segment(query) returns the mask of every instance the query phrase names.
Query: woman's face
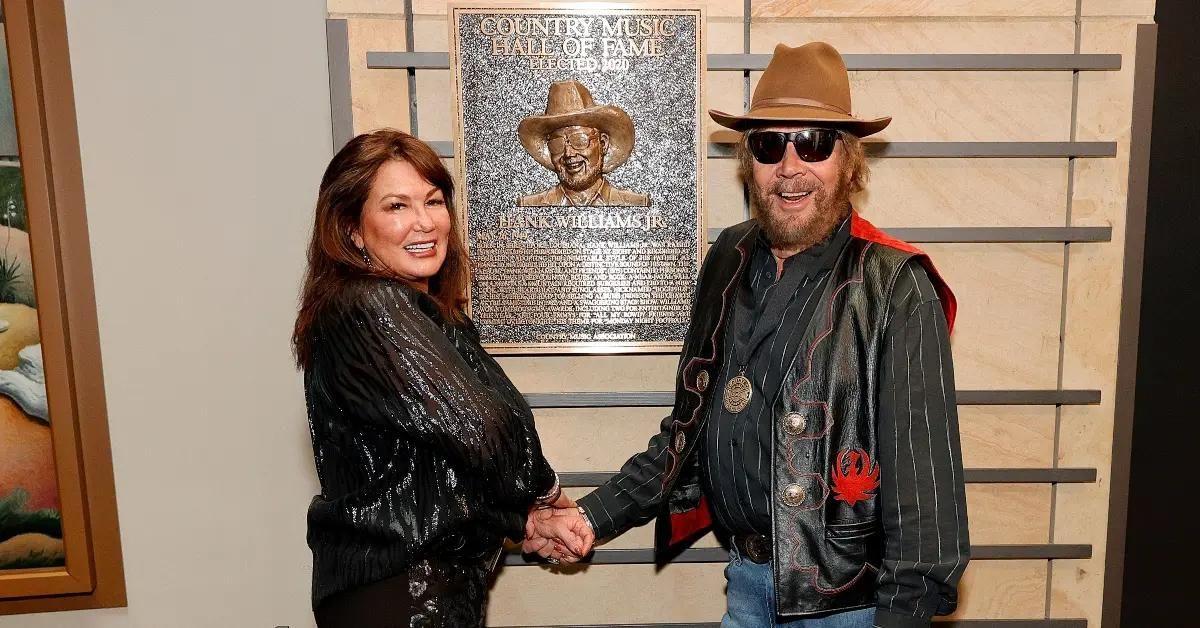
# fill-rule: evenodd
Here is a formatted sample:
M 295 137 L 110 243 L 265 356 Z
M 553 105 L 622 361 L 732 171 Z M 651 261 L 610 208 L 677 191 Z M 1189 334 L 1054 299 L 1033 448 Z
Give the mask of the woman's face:
M 365 249 L 374 267 L 386 269 L 428 293 L 430 279 L 439 271 L 446 257 L 451 223 L 449 211 L 443 193 L 419 174 L 411 164 L 405 161 L 391 160 L 383 165 L 376 174 L 367 200 L 362 209 L 359 226 L 351 235 L 356 248 Z

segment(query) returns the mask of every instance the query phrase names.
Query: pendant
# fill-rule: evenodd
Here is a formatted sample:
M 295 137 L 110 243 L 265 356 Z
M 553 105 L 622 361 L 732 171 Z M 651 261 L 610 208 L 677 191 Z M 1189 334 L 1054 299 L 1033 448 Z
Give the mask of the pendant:
M 731 413 L 739 413 L 745 409 L 750 403 L 752 395 L 752 389 L 750 380 L 743 375 L 739 374 L 728 381 L 724 389 L 723 402 L 724 408 Z

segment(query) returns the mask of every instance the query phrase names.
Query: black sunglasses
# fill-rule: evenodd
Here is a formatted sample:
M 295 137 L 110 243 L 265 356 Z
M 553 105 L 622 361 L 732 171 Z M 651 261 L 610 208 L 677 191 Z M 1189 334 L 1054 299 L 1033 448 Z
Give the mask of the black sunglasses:
M 792 132 L 770 131 L 752 131 L 747 138 L 747 145 L 755 160 L 764 164 L 775 164 L 780 162 L 784 156 L 789 142 L 793 145 L 797 154 L 801 160 L 811 163 L 824 161 L 832 155 L 839 135 L 839 131 L 832 129 L 806 129 Z

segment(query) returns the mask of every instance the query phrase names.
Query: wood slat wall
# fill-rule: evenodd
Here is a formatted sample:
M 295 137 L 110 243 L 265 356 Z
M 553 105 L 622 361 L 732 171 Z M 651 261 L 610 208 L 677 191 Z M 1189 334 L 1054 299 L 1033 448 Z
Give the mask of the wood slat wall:
M 851 77 L 856 113 L 894 116 L 894 123 L 877 139 L 894 142 L 1116 142 L 1116 156 L 1060 157 L 874 158 L 870 190 L 855 201 L 864 215 L 882 227 L 1095 227 L 1112 229 L 1101 241 L 1045 242 L 941 242 L 923 245 L 959 295 L 960 311 L 954 346 L 958 388 L 972 390 L 1099 391 L 1099 402 L 1080 405 L 964 405 L 960 409 L 965 464 L 977 469 L 1095 469 L 1095 481 L 974 483 L 968 486 L 972 541 L 980 545 L 1088 546 L 1086 558 L 979 560 L 968 569 L 961 588 L 960 626 L 1099 626 L 1101 616 L 1125 221 L 1136 29 L 1154 18 L 1152 0 L 707 0 L 709 54 L 768 54 L 778 41 L 795 45 L 819 38 L 854 54 L 1121 54 L 1119 70 L 856 70 Z M 657 572 L 651 564 L 604 564 L 565 570 L 510 568 L 502 570 L 493 589 L 489 626 L 640 624 L 710 625 L 724 612 L 722 565 L 680 562 Z M 448 70 L 407 69 L 368 69 L 366 52 L 447 51 L 446 3 L 440 0 L 328 0 L 329 18 L 345 20 L 350 121 L 355 133 L 383 126 L 413 129 L 425 140 L 453 140 Z M 653 407 L 545 407 L 536 410 L 545 449 L 559 471 L 598 473 L 613 470 L 647 441 L 665 409 Z M 501 359 L 512 379 L 526 393 L 670 391 L 677 358 L 669 355 L 631 356 L 526 356 Z M 708 225 L 717 229 L 741 221 L 747 215 L 731 159 L 714 157 L 707 160 Z M 709 107 L 738 112 L 761 73 L 714 70 L 706 75 Z M 604 549 L 643 549 L 651 546 L 650 529 L 641 527 L 619 538 Z M 711 142 L 730 138 L 705 119 Z M 1031 620 L 1005 625 L 981 620 Z M 710 535 L 696 547 L 716 547 Z

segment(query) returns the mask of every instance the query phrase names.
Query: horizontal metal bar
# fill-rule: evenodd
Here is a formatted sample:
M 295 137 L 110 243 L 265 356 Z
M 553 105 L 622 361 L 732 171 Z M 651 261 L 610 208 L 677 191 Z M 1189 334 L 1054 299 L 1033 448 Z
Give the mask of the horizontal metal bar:
M 1015 560 L 1038 559 L 1087 559 L 1092 557 L 1092 546 L 1088 544 L 1032 544 L 1028 545 L 972 545 L 971 560 Z
M 977 142 L 973 141 L 953 142 L 892 142 L 866 141 L 864 145 L 868 154 L 873 157 L 902 158 L 1058 158 L 1081 157 L 1112 157 L 1116 155 L 1116 142 Z M 711 158 L 733 158 L 733 144 L 725 142 L 709 142 L 707 155 Z M 453 141 L 427 140 L 441 158 L 455 158 L 455 153 Z
M 1120 70 L 1122 56 L 1118 54 L 844 54 L 843 58 L 848 70 L 855 71 L 1055 71 L 1077 71 Z M 449 54 L 444 52 L 367 51 L 367 68 L 372 69 L 449 69 Z M 707 58 L 707 69 L 715 71 L 759 71 L 765 69 L 771 58 L 770 54 L 709 54 Z
M 668 407 L 674 405 L 674 393 L 664 391 L 642 392 L 586 392 L 529 393 L 524 396 L 532 408 L 572 408 L 625 407 Z M 957 405 L 1098 405 L 1101 399 L 1100 390 L 961 390 L 956 393 Z
M 940 628 L 1087 628 L 1087 619 L 1048 619 L 970 619 L 948 620 L 942 621 L 935 618 L 933 622 Z
M 366 55 L 367 69 L 449 69 L 449 54 L 445 52 L 413 52 L 391 51 L 368 51 Z
M 936 619 L 932 622 L 939 628 L 1087 628 L 1087 619 L 1048 619 L 976 619 L 940 620 Z M 567 624 L 544 626 L 538 628 L 719 628 L 721 622 L 675 623 L 603 624 Z M 509 626 L 495 628 L 536 628 L 531 626 Z
M 1078 559 L 1086 559 L 1092 556 L 1092 545 L 1054 544 L 1032 544 L 1028 545 L 973 545 L 971 549 L 971 560 Z M 599 549 L 583 561 L 590 564 L 655 564 L 654 549 L 640 549 Z M 728 551 L 722 547 L 689 548 L 671 559 L 671 563 L 723 563 L 728 561 Z M 514 550 L 505 556 L 505 564 L 511 566 L 533 566 L 546 564 L 540 558 L 523 555 Z
M 864 141 L 863 145 L 868 155 L 875 158 L 1028 158 L 1113 157 L 1116 153 L 1116 142 L 992 142 L 970 141 L 944 142 L 911 142 Z M 707 157 L 719 159 L 734 157 L 734 144 L 727 141 L 714 141 L 709 143 Z
M 1101 394 L 1099 390 L 964 390 L 957 393 L 957 405 L 1098 405 L 1101 401 Z
M 1097 470 L 1092 468 L 971 468 L 964 470 L 964 482 L 978 484 L 999 483 L 1045 483 L 1054 484 L 1095 483 L 1097 478 Z
M 1115 157 L 1117 148 L 1116 142 L 994 142 L 972 141 L 950 142 L 868 142 L 863 143 L 868 155 L 874 157 L 905 158 L 1040 158 L 1067 157 Z
M 603 407 L 665 407 L 674 405 L 674 392 L 596 392 L 556 393 L 525 393 L 526 402 L 533 408 Z
M 1109 242 L 1112 238 L 1112 227 L 924 227 L 914 228 L 896 227 L 883 229 L 889 234 L 904 241 L 915 243 L 1034 243 Z M 708 233 L 709 243 L 715 242 L 723 228 L 709 228 Z
M 449 55 L 445 52 L 417 52 L 385 51 L 368 51 L 366 56 L 368 69 L 449 69 Z
M 972 469 L 964 469 L 964 482 L 975 484 L 1004 483 L 1037 484 L 1095 483 L 1097 476 L 1097 470 L 1093 468 L 980 468 Z M 612 472 L 559 472 L 562 487 L 597 487 L 608 481 L 615 474 Z
M 1054 70 L 1073 71 L 1120 70 L 1121 54 L 902 54 L 847 54 L 841 55 L 849 71 L 941 71 L 964 70 L 997 71 L 1043 71 Z M 772 56 L 768 54 L 709 54 L 707 60 L 707 69 L 719 71 L 760 71 L 766 68 Z

